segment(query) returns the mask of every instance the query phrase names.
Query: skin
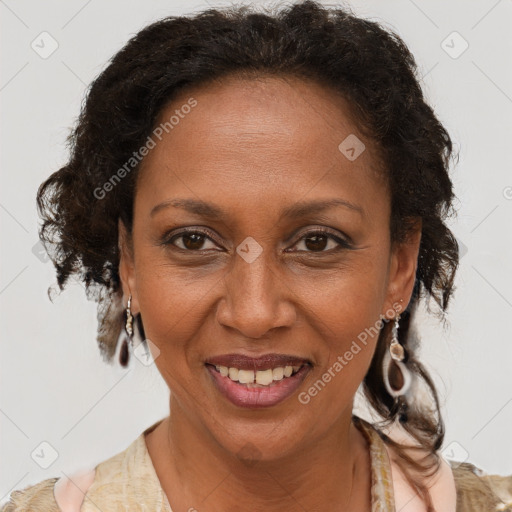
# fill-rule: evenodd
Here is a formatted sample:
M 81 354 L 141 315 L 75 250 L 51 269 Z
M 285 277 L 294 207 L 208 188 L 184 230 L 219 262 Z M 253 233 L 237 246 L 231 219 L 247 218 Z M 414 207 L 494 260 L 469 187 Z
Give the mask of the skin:
M 160 350 L 155 364 L 171 391 L 170 415 L 145 438 L 158 477 L 174 511 L 263 511 L 370 510 L 370 462 L 367 442 L 351 421 L 354 396 L 368 369 L 378 337 L 369 336 L 367 344 L 307 405 L 298 401 L 298 394 L 309 389 L 349 348 L 358 335 L 391 311 L 402 298 L 402 309 L 409 303 L 415 277 L 421 232 L 420 222 L 406 243 L 390 244 L 390 194 L 379 168 L 378 152 L 353 123 L 349 104 L 332 91 L 316 83 L 288 77 L 269 77 L 256 80 L 232 78 L 186 91 L 164 108 L 158 122 L 166 120 L 192 96 L 199 103 L 146 155 L 138 176 L 131 237 L 120 221 L 120 272 L 125 299 L 132 293 L 132 313 L 142 315 L 146 336 Z M 216 389 L 203 363 L 207 357 L 235 352 L 256 356 L 270 351 L 309 358 L 314 365 L 297 392 L 279 404 L 261 409 L 244 409 L 231 404 Z M 170 206 L 150 217 L 151 208 L 165 200 L 187 198 L 211 202 L 226 212 L 225 220 L 217 220 Z M 281 217 L 281 211 L 297 202 L 341 198 L 360 207 L 362 212 L 341 205 L 295 218 Z M 346 158 L 337 147 L 351 133 L 366 143 L 366 149 L 354 162 Z M 183 236 L 166 245 L 159 244 L 167 232 L 167 241 L 183 227 L 208 228 L 216 238 L 192 239 Z M 249 235 L 263 248 L 261 254 L 249 264 L 235 250 Z M 335 236 L 353 239 L 349 250 L 330 237 L 316 241 L 307 234 L 325 227 Z

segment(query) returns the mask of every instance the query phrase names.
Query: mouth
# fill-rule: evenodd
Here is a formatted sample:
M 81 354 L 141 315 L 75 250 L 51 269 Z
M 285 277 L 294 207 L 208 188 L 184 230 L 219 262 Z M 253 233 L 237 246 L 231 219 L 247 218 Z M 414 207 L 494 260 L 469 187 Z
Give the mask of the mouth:
M 301 384 L 312 367 L 311 361 L 280 355 L 269 355 L 258 358 L 251 358 L 239 355 L 226 355 L 206 361 L 205 365 L 210 374 L 217 389 L 222 395 L 234 405 L 249 408 L 258 408 L 276 405 L 292 395 Z

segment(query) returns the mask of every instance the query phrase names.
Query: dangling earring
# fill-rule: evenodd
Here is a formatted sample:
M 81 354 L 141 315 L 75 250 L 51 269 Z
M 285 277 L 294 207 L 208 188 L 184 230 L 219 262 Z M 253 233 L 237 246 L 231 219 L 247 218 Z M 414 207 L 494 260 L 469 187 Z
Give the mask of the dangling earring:
M 395 318 L 392 334 L 392 340 L 384 356 L 383 363 L 383 375 L 384 383 L 389 394 L 403 404 L 403 397 L 410 388 L 412 379 L 410 371 L 403 362 L 405 355 L 405 350 L 398 340 L 398 333 L 400 313 Z
M 125 330 L 127 335 L 123 339 L 119 355 L 119 361 L 122 367 L 127 367 L 130 359 L 130 353 L 133 346 L 133 317 L 131 313 L 131 299 L 132 297 L 130 293 L 128 300 L 127 306 L 125 312 L 126 321 L 125 322 Z

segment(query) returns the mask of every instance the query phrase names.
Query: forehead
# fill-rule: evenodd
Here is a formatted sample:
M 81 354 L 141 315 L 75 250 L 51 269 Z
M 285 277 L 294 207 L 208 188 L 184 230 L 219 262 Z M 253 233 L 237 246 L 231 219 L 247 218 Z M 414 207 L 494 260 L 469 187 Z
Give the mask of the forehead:
M 162 110 L 154 126 L 162 132 L 154 147 L 144 159 L 140 171 L 141 187 L 150 187 L 154 197 L 165 201 L 171 191 L 182 189 L 185 182 L 198 194 L 220 192 L 228 187 L 242 195 L 257 191 L 260 195 L 264 186 L 270 194 L 270 183 L 274 192 L 295 190 L 296 196 L 317 184 L 327 190 L 341 186 L 352 191 L 378 186 L 382 192 L 383 175 L 376 149 L 360 132 L 354 120 L 349 102 L 332 90 L 315 82 L 289 76 L 275 77 L 243 78 L 232 77 L 182 91 L 177 97 Z M 362 151 L 354 160 L 345 150 L 353 146 L 357 152 Z M 196 105 L 189 109 L 192 99 Z
M 174 142 L 174 149 L 179 150 L 181 143 L 186 143 L 191 131 L 205 143 L 218 138 L 228 138 L 233 142 L 232 146 L 243 146 L 246 141 L 297 146 L 311 154 L 311 149 L 323 153 L 323 148 L 337 149 L 340 143 L 351 134 L 360 136 L 353 107 L 338 91 L 312 80 L 289 75 L 245 77 L 230 76 L 182 90 L 177 97 L 161 111 L 156 124 L 163 125 L 193 97 L 197 103 L 190 113 L 180 116 L 179 124 L 166 131 L 166 142 Z M 371 147 L 367 147 L 367 157 L 376 151 Z

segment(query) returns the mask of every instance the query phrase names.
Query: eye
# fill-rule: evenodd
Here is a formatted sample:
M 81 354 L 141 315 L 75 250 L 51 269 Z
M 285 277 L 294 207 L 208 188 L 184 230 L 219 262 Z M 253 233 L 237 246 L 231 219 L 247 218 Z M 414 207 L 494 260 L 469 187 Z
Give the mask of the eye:
M 183 251 L 192 252 L 199 252 L 213 249 L 218 251 L 218 246 L 213 240 L 214 236 L 211 232 L 194 229 L 195 230 L 185 230 L 177 233 L 170 237 L 165 238 L 161 241 L 162 245 L 172 245 Z M 352 248 L 349 242 L 327 230 L 318 229 L 309 232 L 302 236 L 300 240 L 291 249 L 302 246 L 306 249 L 299 249 L 299 252 L 330 252 L 338 250 Z M 212 247 L 207 247 L 209 241 Z M 287 248 L 286 252 L 291 251 Z
M 170 238 L 161 242 L 165 245 L 174 245 L 184 251 L 195 252 L 212 249 L 204 246 L 206 241 L 211 241 L 213 244 L 213 248 L 218 247 L 212 240 L 208 232 L 197 230 L 187 230 L 185 231 L 181 231 Z
M 301 250 L 301 252 L 330 252 L 345 248 L 350 248 L 350 243 L 326 230 L 316 230 L 305 234 L 294 247 L 302 246 L 306 248 Z

